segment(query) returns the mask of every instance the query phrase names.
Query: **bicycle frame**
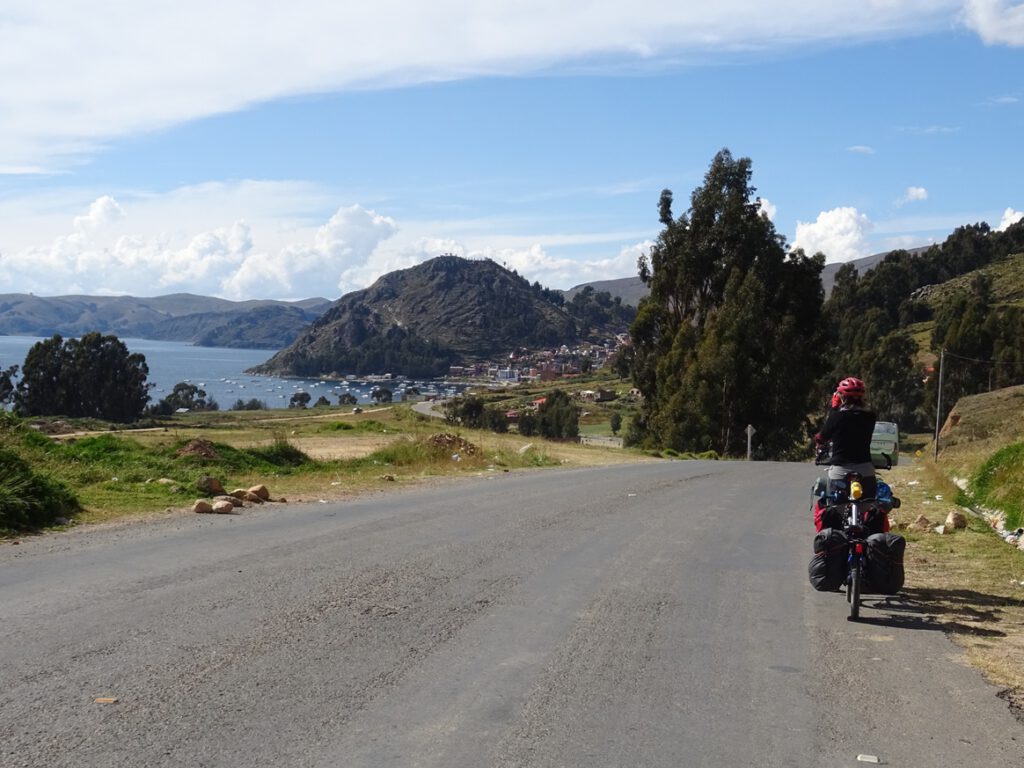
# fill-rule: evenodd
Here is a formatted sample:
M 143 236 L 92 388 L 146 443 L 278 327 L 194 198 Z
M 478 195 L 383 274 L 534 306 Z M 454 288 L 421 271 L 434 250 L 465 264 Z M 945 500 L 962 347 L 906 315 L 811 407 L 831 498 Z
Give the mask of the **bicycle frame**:
M 825 499 L 829 506 L 843 508 L 843 530 L 848 542 L 846 589 L 850 610 L 849 620 L 858 620 L 865 572 L 870 511 L 873 509 L 884 516 L 891 510 L 900 506 L 900 501 L 897 497 L 886 498 L 880 503 L 877 498 L 878 486 L 876 478 L 876 496 L 868 497 L 863 496 L 863 477 L 857 472 L 847 472 L 844 477 L 845 487 L 832 490 L 830 481 Z M 828 451 L 823 445 L 818 451 L 815 460 L 815 465 L 828 465 Z M 886 464 L 878 469 L 888 469 L 892 467 L 891 456 L 883 454 Z
M 850 605 L 850 620 L 857 620 L 859 614 L 864 575 L 865 553 L 867 544 L 865 532 L 866 511 L 875 499 L 863 497 L 862 477 L 857 473 L 847 473 L 846 478 L 849 490 L 846 505 L 846 515 L 844 528 L 849 544 L 848 556 L 847 591 L 847 598 Z

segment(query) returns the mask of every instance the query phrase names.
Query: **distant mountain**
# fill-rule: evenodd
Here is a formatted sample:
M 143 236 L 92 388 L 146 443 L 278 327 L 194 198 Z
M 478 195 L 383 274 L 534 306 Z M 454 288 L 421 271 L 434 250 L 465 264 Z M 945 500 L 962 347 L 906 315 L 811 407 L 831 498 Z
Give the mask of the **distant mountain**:
M 189 294 L 175 294 L 149 298 L 81 296 L 40 297 L 29 294 L 0 294 L 0 335 L 50 336 L 54 334 L 75 337 L 93 331 L 129 338 L 142 338 L 189 342 L 203 346 L 280 349 L 290 343 L 331 305 L 328 299 L 316 298 L 293 302 L 266 300 L 233 301 Z
M 886 251 L 846 262 L 838 262 L 826 264 L 822 273 L 822 281 L 826 298 L 830 295 L 834 285 L 835 277 L 840 268 L 851 263 L 856 269 L 859 275 L 863 276 L 868 270 L 872 269 L 882 262 L 892 251 Z M 926 252 L 930 246 L 906 249 L 911 255 L 917 255 Z
M 597 281 L 581 284 L 562 292 L 566 301 L 570 301 L 585 288 L 590 287 L 597 292 L 606 292 L 615 297 L 619 297 L 623 303 L 638 308 L 640 300 L 648 294 L 648 289 L 638 276 L 622 278 Z
M 641 299 L 648 295 L 647 287 L 638 276 L 590 282 L 578 285 L 562 292 L 566 300 L 570 301 L 577 294 L 587 287 L 591 287 L 596 291 L 608 292 L 614 297 L 619 297 L 624 304 L 638 307 Z M 845 263 L 852 263 L 861 275 L 883 261 L 890 251 L 886 251 L 846 262 L 826 264 L 822 274 L 822 281 L 826 297 L 831 293 L 836 274 Z M 917 254 L 926 251 L 927 247 L 908 249 L 910 254 Z
M 574 317 L 562 298 L 559 292 L 541 287 L 491 261 L 442 256 L 408 269 L 387 274 L 367 289 L 345 295 L 290 346 L 253 370 L 257 373 L 297 376 L 390 373 L 412 376 L 433 376 L 446 373 L 450 363 L 501 358 L 516 350 L 550 348 L 625 329 L 629 322 L 607 315 L 610 326 L 602 327 L 588 303 L 585 321 Z

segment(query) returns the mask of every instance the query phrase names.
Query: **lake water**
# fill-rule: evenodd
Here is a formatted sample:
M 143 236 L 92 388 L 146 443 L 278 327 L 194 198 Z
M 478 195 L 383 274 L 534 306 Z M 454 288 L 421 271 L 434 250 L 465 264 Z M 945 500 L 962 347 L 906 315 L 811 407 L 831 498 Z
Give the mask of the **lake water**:
M 148 381 L 155 386 L 149 391 L 153 403 L 165 397 L 178 382 L 189 382 L 201 388 L 226 411 L 239 399 L 247 401 L 253 398 L 263 401 L 270 408 L 286 408 L 295 392 L 304 391 L 311 395 L 311 404 L 323 395 L 335 406 L 339 395 L 348 391 L 362 403 L 373 402 L 369 392 L 376 386 L 386 387 L 396 393 L 405 385 L 417 385 L 421 392 L 461 391 L 462 387 L 454 387 L 443 382 L 420 382 L 390 381 L 384 382 L 352 381 L 341 382 L 308 378 L 298 379 L 247 375 L 242 372 L 269 359 L 277 351 L 192 346 L 187 343 L 124 338 L 123 342 L 131 352 L 144 354 L 149 370 Z M 0 336 L 0 369 L 22 364 L 30 348 L 42 338 L 35 337 Z

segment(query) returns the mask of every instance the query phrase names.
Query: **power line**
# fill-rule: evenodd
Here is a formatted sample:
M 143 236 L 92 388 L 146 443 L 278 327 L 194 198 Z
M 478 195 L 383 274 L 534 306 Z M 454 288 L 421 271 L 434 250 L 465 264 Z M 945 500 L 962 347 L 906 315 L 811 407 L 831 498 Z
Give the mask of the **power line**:
M 1001 365 L 1024 365 L 1024 361 L 1006 361 L 986 360 L 968 357 L 956 354 L 945 349 L 944 353 L 946 357 L 952 357 L 962 361 L 982 364 Z

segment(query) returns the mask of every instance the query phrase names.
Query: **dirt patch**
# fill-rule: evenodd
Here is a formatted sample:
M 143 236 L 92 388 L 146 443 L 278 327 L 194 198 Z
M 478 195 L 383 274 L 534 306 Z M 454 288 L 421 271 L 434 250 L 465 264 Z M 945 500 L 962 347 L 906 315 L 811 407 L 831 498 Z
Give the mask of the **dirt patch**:
M 65 421 L 57 420 L 45 420 L 41 421 L 29 421 L 27 426 L 44 434 L 52 436 L 65 436 L 75 433 L 75 427 Z
M 475 455 L 479 449 L 471 442 L 459 436 L 448 433 L 432 434 L 426 441 L 428 446 L 453 453 L 469 456 Z
M 380 434 L 336 437 L 290 437 L 289 442 L 308 456 L 314 459 L 323 461 L 355 459 L 367 456 L 399 439 L 400 435 L 397 433 L 385 435 Z
M 219 456 L 211 442 L 203 439 L 195 439 L 190 441 L 175 453 L 179 456 L 196 456 L 208 459 L 218 459 Z

